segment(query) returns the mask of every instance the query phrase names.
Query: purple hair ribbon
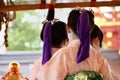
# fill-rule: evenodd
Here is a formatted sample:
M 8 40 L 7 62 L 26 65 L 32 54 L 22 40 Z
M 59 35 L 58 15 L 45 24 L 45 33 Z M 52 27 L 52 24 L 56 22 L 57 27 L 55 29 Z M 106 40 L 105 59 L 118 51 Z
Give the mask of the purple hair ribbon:
M 90 27 L 89 16 L 87 12 L 88 11 L 83 11 L 79 17 L 77 24 L 77 33 L 80 40 L 80 46 L 78 52 L 76 60 L 78 64 L 79 63 L 89 57 L 90 43 Z
M 43 65 L 51 58 L 52 54 L 52 43 L 51 38 L 52 40 L 51 36 L 52 32 L 51 34 L 51 23 L 52 22 L 48 21 L 45 26 L 45 28 L 43 34 L 44 45 L 43 46 L 43 50 L 42 63 Z

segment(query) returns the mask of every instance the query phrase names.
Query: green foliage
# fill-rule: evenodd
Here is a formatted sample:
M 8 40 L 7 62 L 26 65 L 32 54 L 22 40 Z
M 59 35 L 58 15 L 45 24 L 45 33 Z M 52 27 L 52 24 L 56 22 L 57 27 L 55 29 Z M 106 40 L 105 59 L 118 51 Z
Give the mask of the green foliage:
M 41 41 L 39 36 L 40 34 L 40 27 L 41 27 L 43 26 L 39 23 L 41 22 L 35 19 L 33 19 L 37 17 L 38 19 L 39 17 L 35 11 L 29 11 L 23 12 L 25 11 L 21 11 L 16 13 L 17 14 L 16 19 L 11 23 L 13 24 L 12 27 L 10 27 L 8 34 L 8 41 L 9 47 L 8 45 L 8 50 L 15 50 L 13 51 L 18 50 L 38 50 L 42 49 L 42 41 Z

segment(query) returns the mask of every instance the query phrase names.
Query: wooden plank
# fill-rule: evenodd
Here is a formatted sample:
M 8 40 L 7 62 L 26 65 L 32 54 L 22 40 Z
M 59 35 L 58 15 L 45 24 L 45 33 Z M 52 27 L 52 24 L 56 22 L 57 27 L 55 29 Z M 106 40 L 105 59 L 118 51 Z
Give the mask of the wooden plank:
M 57 3 L 55 4 L 55 8 L 72 8 L 77 6 L 84 7 L 97 7 L 108 6 L 112 7 L 111 6 L 115 7 L 113 6 L 120 6 L 120 1 L 107 1 L 105 2 L 84 2 L 70 3 Z M 45 9 L 49 8 L 49 5 L 51 4 L 24 4 L 26 5 L 22 5 L 8 6 L 0 6 L 0 12 L 10 11 L 14 11 L 27 10 L 41 9 Z

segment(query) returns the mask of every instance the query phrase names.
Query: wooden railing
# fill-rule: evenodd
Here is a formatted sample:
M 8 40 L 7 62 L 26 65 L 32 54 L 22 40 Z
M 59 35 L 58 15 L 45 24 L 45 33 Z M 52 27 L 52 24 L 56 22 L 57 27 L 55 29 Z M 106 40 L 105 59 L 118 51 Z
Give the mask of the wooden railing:
M 41 56 L 41 52 L 39 51 L 10 51 L 4 54 L 0 54 L 0 65 L 3 64 L 7 64 L 12 61 L 15 60 L 16 60 L 21 63 L 32 63 L 38 58 Z

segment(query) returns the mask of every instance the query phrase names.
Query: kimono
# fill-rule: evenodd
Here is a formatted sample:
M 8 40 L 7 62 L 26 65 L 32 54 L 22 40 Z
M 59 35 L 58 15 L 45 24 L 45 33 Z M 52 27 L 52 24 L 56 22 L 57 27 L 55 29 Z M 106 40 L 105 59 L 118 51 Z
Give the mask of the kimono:
M 32 69 L 30 73 L 30 78 L 28 79 L 32 80 L 35 80 L 36 78 L 37 73 L 38 73 L 42 66 L 41 61 L 42 63 L 42 58 L 41 57 L 35 61 L 33 65 Z
M 37 74 L 40 70 L 43 65 L 42 64 L 42 57 L 40 57 L 40 58 L 36 60 L 33 64 L 32 70 L 31 70 L 29 79 L 32 80 L 36 80 L 36 76 Z M 60 48 L 52 48 L 52 52 L 53 54 Z
M 120 80 L 115 76 L 114 76 L 107 61 L 104 58 L 101 53 L 90 46 L 90 54 L 88 58 L 83 61 L 79 63 L 76 62 L 76 58 L 79 46 L 80 46 L 80 42 L 77 38 L 76 40 L 74 40 L 70 43 L 69 44 L 67 47 L 62 48 L 57 51 L 47 63 L 42 66 L 41 71 L 40 69 L 37 75 L 37 80 L 64 80 L 67 76 L 76 74 L 77 73 L 81 71 L 94 71 L 98 73 L 101 73 L 103 76 L 103 80 Z

